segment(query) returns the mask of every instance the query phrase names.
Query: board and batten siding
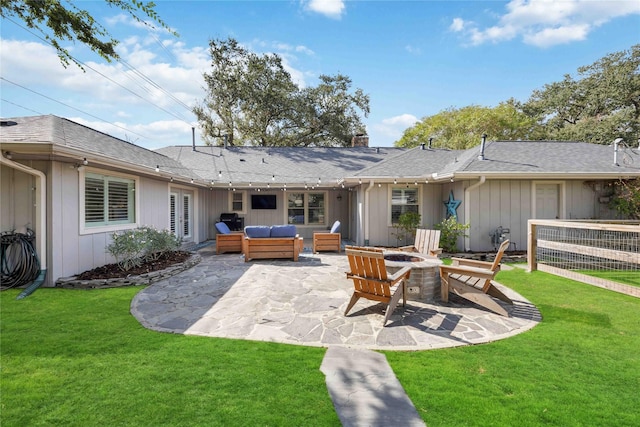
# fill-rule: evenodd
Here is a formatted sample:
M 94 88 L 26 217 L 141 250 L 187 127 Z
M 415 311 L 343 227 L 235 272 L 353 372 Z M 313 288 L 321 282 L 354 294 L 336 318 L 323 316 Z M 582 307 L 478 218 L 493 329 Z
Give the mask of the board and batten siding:
M 469 238 L 469 246 L 472 251 L 488 251 L 494 249 L 490 234 L 500 226 L 511 230 L 507 237 L 514 244 L 510 247 L 525 250 L 527 239 L 527 221 L 531 216 L 532 197 L 531 193 L 532 185 L 530 180 L 487 180 L 483 185 L 469 192 L 469 218 L 460 220 L 470 224 L 468 232 Z M 467 181 L 465 187 L 473 185 L 475 181 Z
M 63 163 L 53 162 L 49 180 L 50 190 L 48 222 L 50 237 L 49 242 L 55 242 L 55 247 L 49 247 L 50 256 L 48 282 L 53 283 L 57 278 L 71 276 L 116 261 L 106 250 L 111 240 L 112 231 L 93 232 L 86 230 L 81 234 L 80 219 L 80 180 L 82 176 L 76 168 Z M 165 180 L 156 180 L 143 177 L 139 179 L 136 190 L 138 226 L 152 226 L 159 230 L 167 229 L 169 212 L 168 197 L 169 186 Z M 96 169 L 98 173 L 110 174 L 110 172 Z
M 559 216 L 563 219 L 605 219 L 614 218 L 615 214 L 605 205 L 599 201 L 599 194 L 594 188 L 583 180 L 487 180 L 484 184 L 470 192 L 469 220 L 460 216 L 460 221 L 470 223 L 469 238 L 470 250 L 475 251 L 486 251 L 494 249 L 491 240 L 490 233 L 500 226 L 510 229 L 510 233 L 506 236 L 513 244 L 509 249 L 526 250 L 527 244 L 527 221 L 535 217 L 534 207 L 535 189 L 539 185 L 557 184 L 559 193 Z M 475 181 L 466 181 L 465 188 L 473 185 Z M 606 183 L 599 183 L 601 188 Z M 465 211 L 461 204 L 461 212 Z
M 33 229 L 35 218 L 35 192 L 32 190 L 35 185 L 35 180 L 34 176 L 20 170 L 3 165 L 0 165 L 0 232 L 9 232 L 13 231 L 23 233 L 26 227 Z
M 244 218 L 244 225 L 262 225 L 266 226 L 287 224 L 287 194 L 293 192 L 321 192 L 325 193 L 325 225 L 320 226 L 308 225 L 310 226 L 296 225 L 298 234 L 305 239 L 305 246 L 310 246 L 314 231 L 323 231 L 331 227 L 334 221 L 339 220 L 341 224 L 341 233 L 346 237 L 350 231 L 348 223 L 349 217 L 349 191 L 318 189 L 320 190 L 302 190 L 292 189 L 287 191 L 275 190 L 270 190 L 258 192 L 254 190 L 237 190 L 246 192 L 246 204 L 244 213 L 239 213 L 240 217 Z M 212 239 L 216 236 L 215 223 L 219 221 L 220 214 L 231 212 L 229 208 L 229 196 L 231 192 L 227 190 L 214 189 L 207 193 L 211 193 L 202 199 L 205 206 L 203 211 L 207 217 L 208 238 Z M 251 210 L 251 194 L 276 195 L 276 210 Z M 338 201 L 338 195 L 342 197 Z

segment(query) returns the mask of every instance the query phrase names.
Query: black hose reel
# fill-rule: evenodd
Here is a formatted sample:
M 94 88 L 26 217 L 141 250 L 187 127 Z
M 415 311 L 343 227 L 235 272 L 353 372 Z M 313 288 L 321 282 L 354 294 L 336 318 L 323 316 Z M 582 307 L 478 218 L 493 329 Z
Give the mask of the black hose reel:
M 27 229 L 26 233 L 4 232 L 0 233 L 0 290 L 4 290 L 27 285 L 37 279 L 39 275 L 41 266 L 34 246 L 35 238 L 35 234 L 33 230 Z

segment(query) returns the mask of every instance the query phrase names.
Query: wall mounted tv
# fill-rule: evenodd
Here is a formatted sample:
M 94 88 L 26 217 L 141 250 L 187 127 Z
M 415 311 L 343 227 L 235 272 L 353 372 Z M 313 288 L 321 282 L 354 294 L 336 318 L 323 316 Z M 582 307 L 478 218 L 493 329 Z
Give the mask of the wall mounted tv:
M 251 209 L 276 209 L 276 195 L 255 194 L 251 196 Z

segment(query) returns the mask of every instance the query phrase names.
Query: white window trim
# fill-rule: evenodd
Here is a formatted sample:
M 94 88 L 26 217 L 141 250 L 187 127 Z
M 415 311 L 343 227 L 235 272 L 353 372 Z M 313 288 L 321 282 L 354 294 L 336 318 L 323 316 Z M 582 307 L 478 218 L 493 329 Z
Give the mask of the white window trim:
M 79 234 L 83 235 L 103 233 L 108 233 L 116 231 L 132 229 L 139 227 L 140 209 L 139 199 L 140 187 L 140 181 L 139 177 L 110 171 L 106 171 L 98 169 L 84 167 L 79 170 L 78 176 L 79 178 L 79 205 L 80 215 Z M 103 226 L 87 227 L 85 223 L 85 179 L 87 173 L 91 173 L 120 178 L 134 180 L 134 222 L 129 224 L 122 224 Z
M 235 191 L 229 191 L 228 198 L 228 211 L 226 211 L 230 213 L 247 214 L 247 190 L 237 190 Z M 233 210 L 233 198 L 234 194 L 242 194 L 242 210 Z
M 320 223 L 308 224 L 308 197 L 305 197 L 304 200 L 305 224 L 291 224 L 297 227 L 326 227 L 328 223 L 329 202 L 328 191 L 324 190 L 305 190 L 301 191 L 293 190 L 284 193 L 284 211 L 283 224 L 289 224 L 288 219 L 288 194 L 291 193 L 314 194 L 322 193 L 324 196 L 324 200 L 325 204 L 324 209 L 324 223 Z
M 566 181 L 532 181 L 531 192 L 531 219 L 536 219 L 536 210 L 537 212 L 536 199 L 537 185 L 546 185 L 550 184 L 559 185 L 559 219 L 566 219 Z
M 402 185 L 388 185 L 387 188 L 387 222 L 388 227 L 394 227 L 397 225 L 392 223 L 392 193 L 394 189 L 407 189 L 407 184 Z M 410 185 L 409 188 L 413 188 L 416 190 L 417 198 L 418 214 L 419 212 L 422 222 L 422 204 L 421 202 L 423 198 L 422 190 L 421 186 Z

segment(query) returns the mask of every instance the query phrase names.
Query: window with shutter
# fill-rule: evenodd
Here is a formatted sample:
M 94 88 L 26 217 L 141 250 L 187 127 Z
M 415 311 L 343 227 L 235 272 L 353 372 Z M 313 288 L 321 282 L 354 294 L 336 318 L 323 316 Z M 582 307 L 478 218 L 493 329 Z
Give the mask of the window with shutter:
M 136 220 L 135 215 L 135 181 L 131 179 L 94 173 L 86 173 L 84 177 L 84 227 L 90 227 L 111 226 L 125 224 L 134 224 Z
M 171 233 L 175 235 L 177 231 L 176 224 L 177 211 L 176 213 L 177 205 L 176 207 L 177 200 L 177 194 L 175 193 L 171 193 L 170 196 L 170 229 Z

